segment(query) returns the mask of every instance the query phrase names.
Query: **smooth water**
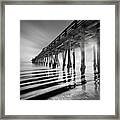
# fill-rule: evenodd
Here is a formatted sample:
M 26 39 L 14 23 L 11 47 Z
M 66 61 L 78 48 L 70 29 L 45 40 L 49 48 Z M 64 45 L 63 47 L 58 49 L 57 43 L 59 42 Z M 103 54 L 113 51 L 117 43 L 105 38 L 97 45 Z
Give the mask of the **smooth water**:
M 29 99 L 38 100 L 42 99 L 57 100 L 64 99 L 62 100 L 77 99 L 99 99 L 99 92 L 98 87 L 96 90 L 96 82 L 94 85 L 94 78 L 93 63 L 87 63 L 86 66 L 85 75 L 85 79 L 87 82 L 87 84 L 86 85 L 78 86 L 71 90 L 67 88 L 67 91 L 66 88 L 64 86 L 68 85 L 68 86 L 74 83 L 79 84 L 77 85 L 81 84 L 81 78 L 80 65 L 77 65 L 76 63 L 76 68 L 74 72 L 72 68 L 68 73 L 67 69 L 66 68 L 63 72 L 62 69 L 62 65 L 55 69 L 50 68 L 47 66 L 36 64 L 34 64 L 30 62 L 21 62 L 20 69 L 20 89 L 21 99 Z M 45 94 L 48 92 L 53 90 L 53 91 L 55 92 L 53 92 L 49 94 Z M 54 89 L 58 89 L 60 87 L 61 89 L 57 90 L 59 91 L 55 91 L 54 90 Z M 61 88 L 61 85 L 63 85 L 62 88 Z M 58 85 L 59 87 L 57 88 Z M 42 93 L 42 97 L 41 95 Z

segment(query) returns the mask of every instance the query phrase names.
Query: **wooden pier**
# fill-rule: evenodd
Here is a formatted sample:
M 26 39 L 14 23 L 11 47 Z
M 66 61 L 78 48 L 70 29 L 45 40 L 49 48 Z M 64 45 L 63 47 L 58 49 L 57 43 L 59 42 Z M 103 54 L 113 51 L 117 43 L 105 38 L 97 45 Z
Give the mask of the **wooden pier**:
M 100 21 L 98 20 L 74 20 L 68 27 L 53 40 L 49 45 L 42 49 L 42 52 L 41 52 L 33 59 L 32 60 L 33 63 L 39 64 L 39 63 L 50 67 L 51 68 L 56 68 L 60 65 L 59 64 L 58 54 L 61 53 L 63 54 L 63 60 L 62 69 L 65 70 L 65 66 L 68 70 L 69 72 L 70 68 L 76 69 L 75 68 L 75 49 L 79 47 L 80 47 L 81 53 L 81 66 L 80 70 L 81 72 L 81 79 L 84 84 L 85 80 L 85 75 L 84 77 L 86 65 L 85 64 L 85 44 L 91 42 L 91 39 L 96 43 L 97 47 L 97 52 L 94 45 L 93 47 L 94 53 L 94 71 L 95 75 L 96 73 L 98 74 L 100 73 Z M 73 50 L 73 63 L 71 63 L 71 55 L 70 55 Z M 66 62 L 66 58 L 68 55 L 68 62 Z

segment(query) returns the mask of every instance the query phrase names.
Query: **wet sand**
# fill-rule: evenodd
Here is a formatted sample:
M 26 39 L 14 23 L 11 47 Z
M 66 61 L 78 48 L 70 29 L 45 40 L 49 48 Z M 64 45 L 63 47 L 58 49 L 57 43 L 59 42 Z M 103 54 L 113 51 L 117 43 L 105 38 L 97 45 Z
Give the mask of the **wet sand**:
M 100 98 L 100 89 L 99 84 L 95 84 L 95 82 L 93 81 L 92 81 L 88 82 L 88 83 L 84 85 L 76 86 L 75 88 L 68 91 L 60 94 L 56 96 L 49 98 L 49 100 L 99 100 Z
M 87 83 L 83 84 L 81 80 L 81 75 L 79 71 L 79 67 L 76 71 L 69 71 L 71 72 L 63 71 L 59 68 L 55 69 L 51 69 L 43 67 L 43 68 L 38 66 L 38 67 L 32 65 L 32 66 L 25 70 L 23 69 L 21 69 L 20 76 L 20 99 L 29 100 L 99 100 L 100 98 L 100 91 L 99 84 L 95 82 L 94 75 L 94 74 L 92 71 L 92 67 L 87 68 L 85 75 L 85 79 Z

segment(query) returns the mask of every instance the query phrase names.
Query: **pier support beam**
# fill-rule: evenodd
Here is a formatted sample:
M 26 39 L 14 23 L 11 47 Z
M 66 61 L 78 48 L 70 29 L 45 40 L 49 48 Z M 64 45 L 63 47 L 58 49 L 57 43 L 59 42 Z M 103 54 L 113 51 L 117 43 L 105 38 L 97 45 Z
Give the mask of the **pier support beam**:
M 81 69 L 80 67 L 81 73 L 81 80 L 82 84 L 86 83 L 85 76 L 85 67 L 86 69 L 85 62 L 85 56 L 84 43 L 82 43 L 81 46 Z
M 56 53 L 55 56 L 56 67 L 60 66 L 59 65 L 58 53 Z
M 52 60 L 50 55 L 49 57 L 49 65 L 50 69 L 52 65 Z
M 47 65 L 49 68 L 49 54 L 48 57 L 48 65 Z
M 70 49 L 68 49 L 68 59 L 67 70 L 69 71 L 72 65 L 71 64 L 71 58 L 70 53 Z
M 45 56 L 43 59 L 43 64 L 45 67 Z
M 54 70 L 55 66 L 55 63 L 54 65 L 55 61 L 53 55 L 53 54 L 52 52 L 51 59 L 51 66 Z
M 47 57 L 45 57 L 45 66 L 48 66 L 46 65 L 47 63 Z
M 81 83 L 84 84 L 86 83 L 85 76 L 85 67 L 86 69 L 85 62 L 85 42 L 84 44 L 85 40 L 85 35 L 84 28 L 82 32 L 82 36 L 81 49 L 81 69 L 80 67 L 81 73 Z
M 41 65 L 43 65 L 43 58 L 41 58 Z
M 98 80 L 100 77 L 100 34 L 97 34 L 97 63 L 98 75 Z
M 93 60 L 94 64 L 93 62 L 94 71 L 94 75 L 96 72 L 96 50 L 94 45 L 93 48 Z
M 46 66 L 48 66 L 48 55 L 46 58 Z
M 93 62 L 94 74 L 94 81 L 98 80 L 97 79 L 97 69 L 96 56 L 96 49 L 94 44 L 93 49 L 93 60 L 94 64 Z
M 64 71 L 66 64 L 65 63 L 66 61 L 67 49 L 62 53 L 63 59 L 63 66 L 62 70 Z
M 51 58 L 53 59 L 53 69 L 56 68 L 57 63 L 56 60 L 56 55 L 55 53 L 55 57 Z
M 73 48 L 73 68 L 75 71 L 75 48 Z
M 41 64 L 41 57 L 40 59 L 40 66 Z
M 71 67 L 72 67 L 71 60 L 71 41 L 69 39 L 68 48 L 68 62 L 67 67 L 68 73 Z
M 44 57 L 44 67 L 46 64 L 46 57 Z

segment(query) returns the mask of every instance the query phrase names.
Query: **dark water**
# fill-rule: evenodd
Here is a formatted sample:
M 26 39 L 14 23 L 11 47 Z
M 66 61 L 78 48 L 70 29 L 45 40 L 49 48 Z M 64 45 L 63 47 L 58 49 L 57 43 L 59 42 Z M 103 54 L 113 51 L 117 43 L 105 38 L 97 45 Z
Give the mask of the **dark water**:
M 76 64 L 76 68 L 73 72 L 73 69 L 72 69 L 68 72 L 66 68 L 63 72 L 61 66 L 55 69 L 52 69 L 48 67 L 41 65 L 32 64 L 31 62 L 22 62 L 20 66 L 20 97 L 21 99 L 36 100 L 48 100 L 46 99 L 53 100 L 78 100 L 76 99 L 83 100 L 96 100 L 100 99 L 99 85 L 98 83 L 94 81 L 93 67 L 93 63 L 87 63 L 85 78 L 87 82 L 86 84 L 82 85 L 81 84 L 81 79 L 80 66 Z

